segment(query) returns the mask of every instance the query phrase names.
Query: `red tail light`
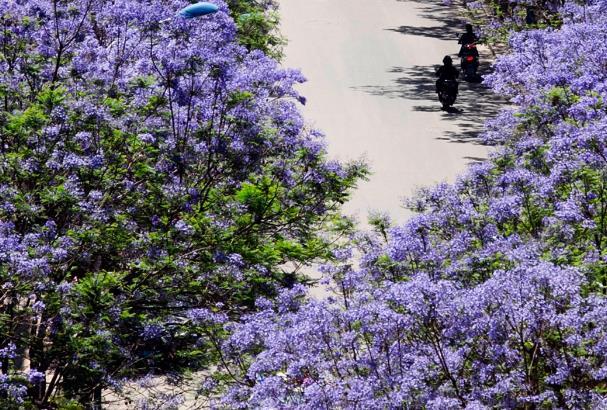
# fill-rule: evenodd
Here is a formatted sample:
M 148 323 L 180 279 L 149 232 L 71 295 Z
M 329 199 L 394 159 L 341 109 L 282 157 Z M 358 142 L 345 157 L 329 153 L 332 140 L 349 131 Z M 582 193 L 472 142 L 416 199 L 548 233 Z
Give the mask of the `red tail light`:
M 472 56 L 467 56 L 466 59 L 467 62 L 472 62 L 474 61 L 474 57 Z

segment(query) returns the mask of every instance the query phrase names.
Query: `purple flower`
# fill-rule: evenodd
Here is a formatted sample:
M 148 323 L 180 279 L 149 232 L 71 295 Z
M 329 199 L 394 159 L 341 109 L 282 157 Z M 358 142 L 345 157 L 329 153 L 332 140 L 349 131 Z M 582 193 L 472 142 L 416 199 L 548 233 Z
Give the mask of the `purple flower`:
M 37 301 L 32 305 L 32 309 L 35 313 L 40 314 L 42 314 L 44 311 L 46 306 L 41 300 Z
M 142 142 L 146 143 L 151 144 L 155 143 L 156 139 L 155 138 L 152 134 L 146 133 L 141 133 L 143 134 L 139 134 L 138 137 Z
M 174 226 L 177 231 L 185 235 L 189 235 L 193 233 L 194 231 L 192 227 L 184 221 L 180 220 L 176 222 Z
M 34 369 L 30 369 L 28 373 L 28 380 L 30 384 L 34 384 L 35 385 L 40 383 L 44 381 L 46 377 L 45 374 Z
M 202 308 L 197 309 L 192 309 L 187 312 L 187 315 L 189 319 L 196 323 L 201 323 L 222 324 L 227 321 L 227 316 L 222 313 L 213 312 L 208 309 Z
M 155 323 L 146 324 L 140 334 L 145 341 L 158 339 L 162 337 L 165 331 L 164 327 L 160 325 Z
M 14 359 L 16 356 L 16 345 L 12 342 L 10 343 L 4 347 L 0 348 L 0 358 L 5 359 Z

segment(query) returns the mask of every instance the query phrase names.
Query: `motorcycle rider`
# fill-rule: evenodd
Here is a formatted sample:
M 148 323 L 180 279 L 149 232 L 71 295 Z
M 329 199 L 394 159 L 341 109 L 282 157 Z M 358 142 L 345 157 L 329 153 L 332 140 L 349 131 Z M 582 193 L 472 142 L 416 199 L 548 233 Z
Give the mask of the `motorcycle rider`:
M 472 44 L 478 42 L 479 38 L 473 31 L 473 27 L 470 23 L 465 25 L 466 32 L 460 36 L 460 38 L 457 43 L 462 45 L 458 54 L 459 58 L 463 55 L 464 51 L 464 47 L 469 44 Z M 478 52 L 475 48 L 475 56 L 478 57 Z
M 454 81 L 455 85 L 455 90 L 457 94 L 458 86 L 457 79 L 459 75 L 459 71 L 453 66 L 453 62 L 451 57 L 447 55 L 443 59 L 443 65 L 437 70 L 436 74 L 439 78 L 436 82 L 436 92 L 438 93 L 441 91 L 444 81 L 449 80 Z
M 442 110 L 448 110 L 450 106 L 454 103 L 458 93 L 458 84 L 457 79 L 459 75 L 459 72 L 453 65 L 451 56 L 445 56 L 443 60 L 443 65 L 436 71 L 436 75 L 439 77 L 436 83 L 436 91 L 438 94 L 438 98 L 442 105 Z

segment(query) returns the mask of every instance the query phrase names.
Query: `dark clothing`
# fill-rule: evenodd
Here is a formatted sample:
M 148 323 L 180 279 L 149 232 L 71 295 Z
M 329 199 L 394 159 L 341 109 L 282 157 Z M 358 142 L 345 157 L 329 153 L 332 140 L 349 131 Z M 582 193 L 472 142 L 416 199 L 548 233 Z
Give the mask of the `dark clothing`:
M 437 77 L 439 77 L 439 80 L 457 80 L 457 79 L 459 75 L 459 71 L 452 65 L 443 65 L 438 69 L 436 73 Z
M 462 46 L 459 51 L 458 56 L 461 57 L 466 54 L 467 51 L 464 46 L 468 44 L 472 44 L 477 42 L 479 40 L 478 38 L 474 33 L 466 32 L 460 38 L 457 44 L 461 44 Z M 475 49 L 473 53 L 476 56 L 478 56 L 478 51 Z
M 537 24 L 537 16 L 536 18 L 535 10 L 531 7 L 527 7 L 526 10 L 526 16 L 525 20 L 526 24 L 531 25 Z
M 475 33 L 467 32 L 460 37 L 458 44 L 466 45 L 467 44 L 475 43 L 479 40 Z
M 456 87 L 456 93 L 457 91 L 457 79 L 459 75 L 459 71 L 452 65 L 443 65 L 437 70 L 436 74 L 439 78 L 436 82 L 436 92 L 438 93 L 440 90 L 444 81 L 449 80 L 455 81 Z
M 478 58 L 479 57 L 479 53 L 477 48 L 475 47 L 471 48 L 467 48 L 463 46 L 462 46 L 459 51 L 458 56 L 459 57 L 473 56 Z

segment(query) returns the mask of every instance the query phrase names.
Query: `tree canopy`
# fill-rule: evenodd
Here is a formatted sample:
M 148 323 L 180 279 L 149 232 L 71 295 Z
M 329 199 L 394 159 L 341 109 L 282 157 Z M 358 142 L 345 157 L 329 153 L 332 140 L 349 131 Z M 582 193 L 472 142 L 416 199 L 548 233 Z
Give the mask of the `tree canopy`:
M 509 34 L 509 52 L 496 60 L 494 73 L 485 80 L 497 92 L 510 97 L 513 105 L 487 124 L 484 140 L 497 146 L 489 161 L 474 165 L 454 183 L 423 189 L 408 205 L 419 214 L 401 226 L 388 229 L 385 219 L 375 220 L 379 233 L 355 237 L 355 246 L 334 251 L 341 263 L 327 265 L 324 272 L 336 295 L 325 300 L 308 299 L 303 288 L 290 290 L 274 301 L 259 299 L 259 310 L 240 322 L 225 324 L 232 333 L 223 349 L 232 378 L 217 378 L 216 391 L 227 389 L 217 404 L 230 408 L 339 408 L 476 409 L 605 408 L 607 383 L 607 298 L 607 189 L 607 5 L 606 1 L 568 1 L 545 13 L 561 20 L 559 27 L 520 26 Z M 491 31 L 502 24 L 517 26 L 517 10 L 532 5 L 543 8 L 547 2 L 511 2 L 511 15 L 488 15 Z M 467 2 L 478 7 L 496 2 Z
M 289 262 L 300 264 L 329 256 L 330 226 L 341 226 L 338 209 L 357 180 L 367 172 L 361 163 L 343 164 L 326 160 L 322 134 L 306 128 L 296 106 L 302 98 L 292 87 L 304 79 L 297 71 L 284 69 L 254 46 L 244 47 L 227 5 L 218 1 L 219 13 L 189 21 L 176 15 L 188 3 L 180 0 L 11 0 L 0 3 L 0 404 L 4 409 L 28 404 L 48 408 L 68 399 L 83 404 L 98 402 L 103 388 L 118 388 L 124 381 L 150 374 L 177 373 L 205 368 L 218 359 L 204 334 L 217 326 L 206 317 L 236 318 L 253 307 L 258 296 L 273 297 L 279 288 L 289 288 L 305 279 L 287 266 Z

